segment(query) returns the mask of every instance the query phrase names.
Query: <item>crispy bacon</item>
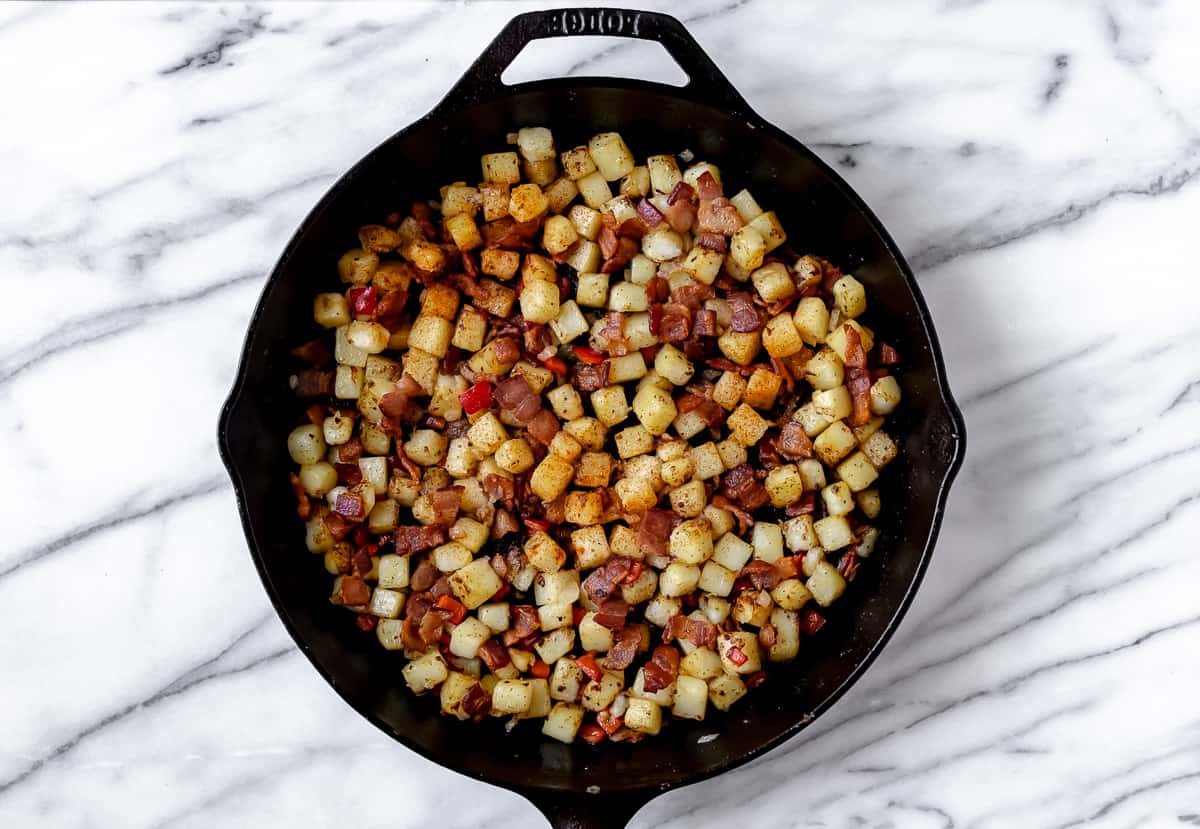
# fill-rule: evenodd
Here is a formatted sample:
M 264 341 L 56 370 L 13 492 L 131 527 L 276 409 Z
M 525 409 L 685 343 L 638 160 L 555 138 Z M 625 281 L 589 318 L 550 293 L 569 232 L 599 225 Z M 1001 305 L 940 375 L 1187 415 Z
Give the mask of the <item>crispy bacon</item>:
M 866 369 L 867 365 L 867 360 L 860 334 L 853 326 L 847 323 L 842 326 L 843 332 L 846 338 L 845 357 L 844 363 L 848 368 Z
M 617 635 L 616 641 L 603 661 L 603 667 L 610 670 L 619 671 L 629 667 L 636 656 L 640 642 L 641 635 L 637 628 L 631 626 L 622 629 Z
M 778 450 L 778 436 L 764 436 L 757 445 L 759 461 L 763 468 L 769 471 L 777 468 L 783 465 L 784 461 Z
M 743 292 L 735 292 L 727 295 L 726 300 L 731 310 L 731 329 L 736 332 L 747 333 L 758 331 L 763 327 L 763 320 L 750 294 Z
M 702 283 L 688 283 L 675 287 L 671 292 L 671 302 L 684 306 L 694 312 L 699 311 L 704 301 L 716 295 L 711 287 Z
M 778 451 L 785 457 L 792 460 L 813 457 L 813 444 L 801 424 L 795 421 L 789 421 L 783 425 L 780 431 L 778 443 Z
M 530 436 L 544 445 L 548 446 L 560 429 L 559 421 L 551 411 L 540 407 L 538 412 L 528 423 L 526 428 Z
M 582 363 L 575 363 L 571 370 L 571 383 L 580 391 L 590 393 L 598 390 L 608 385 L 608 361 L 595 366 Z
M 773 563 L 758 559 L 754 559 L 748 562 L 739 573 L 739 577 L 747 578 L 754 587 L 759 590 L 772 590 L 778 582 L 778 575 Z
M 716 311 L 707 309 L 701 309 L 695 313 L 692 335 L 698 337 L 716 337 L 718 332 Z
M 515 486 L 513 480 L 496 474 L 487 474 L 483 479 L 482 483 L 485 493 L 491 501 L 502 503 L 508 509 L 514 509 Z
M 408 296 L 407 291 L 400 289 L 384 292 L 380 297 L 372 314 L 372 320 L 390 329 L 398 328 L 403 318 Z
M 366 515 L 364 499 L 358 494 L 348 491 L 338 494 L 333 504 L 333 511 L 349 520 L 357 523 L 365 519 Z
M 297 514 L 300 519 L 306 521 L 311 518 L 312 510 L 312 505 L 307 496 L 307 494 L 298 475 L 294 472 L 290 474 L 290 482 L 297 504 Z
M 858 571 L 859 558 L 853 551 L 847 551 L 842 556 L 837 565 L 837 569 L 846 581 L 853 581 Z
M 609 598 L 600 603 L 594 619 L 597 624 L 612 630 L 618 630 L 624 627 L 627 615 L 630 609 L 629 605 L 621 599 Z
M 329 511 L 323 518 L 323 523 L 335 541 L 339 541 L 345 538 L 354 528 L 357 523 L 334 511 Z
M 727 510 L 733 513 L 738 522 L 739 533 L 744 535 L 748 530 L 754 526 L 755 521 L 751 514 L 722 494 L 715 494 L 712 499 L 712 504 L 719 508 Z
M 786 507 L 785 512 L 788 517 L 796 517 L 815 512 L 816 502 L 816 492 L 811 490 L 805 492 L 795 501 Z
M 639 243 L 629 236 L 621 236 L 618 240 L 617 248 L 614 253 L 606 256 L 601 268 L 602 273 L 611 273 L 617 271 L 625 267 L 639 251 Z M 622 229 L 630 223 L 626 222 Z
M 748 511 L 753 511 L 762 507 L 770 499 L 765 488 L 758 479 L 753 468 L 748 463 L 744 463 L 727 472 L 722 481 L 722 493 Z
M 664 305 L 654 307 L 661 307 L 661 320 L 659 324 L 659 333 L 662 340 L 671 343 L 681 342 L 688 339 L 691 330 L 692 314 L 688 306 L 679 303 L 671 302 Z
M 696 220 L 697 212 L 695 205 L 688 201 L 680 201 L 669 205 L 664 215 L 667 222 L 672 229 L 680 234 L 690 231 Z
M 663 221 L 664 217 L 662 213 L 649 199 L 643 198 L 638 203 L 636 208 L 638 213 L 648 228 L 654 228 Z
M 493 392 L 494 400 L 504 409 L 510 412 L 520 423 L 527 424 L 536 416 L 541 409 L 541 405 L 539 397 L 529 385 L 524 376 L 518 375 L 508 377 L 497 384 Z
M 631 569 L 632 561 L 626 557 L 618 556 L 613 558 L 608 562 L 592 571 L 584 581 L 582 587 L 584 591 L 593 602 L 598 605 L 615 593 L 617 589 Z
M 533 240 L 539 231 L 541 224 L 536 218 L 527 222 L 519 223 L 509 215 L 500 219 L 484 224 L 482 228 L 486 247 L 495 247 L 522 250 L 533 250 Z
M 673 205 L 677 203 L 689 201 L 693 198 L 695 191 L 693 187 L 686 182 L 681 180 L 676 185 L 668 197 L 668 205 Z
M 697 216 L 700 231 L 706 233 L 715 233 L 730 237 L 745 225 L 736 208 L 728 198 L 720 197 L 710 200 L 701 200 Z
M 615 232 L 614 222 L 605 221 L 602 225 L 596 238 L 596 242 L 604 259 L 608 259 L 616 254 L 618 247 L 618 238 Z M 605 213 L 603 218 L 608 219 L 612 218 L 612 213 Z
M 480 683 L 476 682 L 470 686 L 463 698 L 461 704 L 462 709 L 469 717 L 478 720 L 488 713 L 491 707 L 491 695 Z
M 690 618 L 681 614 L 677 614 L 671 618 L 667 626 L 664 630 L 663 640 L 668 643 L 674 639 L 686 639 L 698 647 L 710 647 L 715 643 L 717 635 L 717 627 L 706 620 Z
M 699 197 L 702 201 L 714 200 L 723 196 L 723 190 L 722 186 L 715 178 L 710 171 L 706 170 L 697 178 L 697 183 L 696 187 Z
M 435 524 L 450 525 L 456 520 L 462 501 L 463 487 L 459 486 L 454 486 L 435 491 L 429 496 L 434 513 Z
M 677 515 L 673 511 L 653 508 L 646 510 L 637 529 L 636 538 L 639 548 L 649 553 L 656 554 L 665 554 L 668 548 L 669 538 L 677 522 Z
M 353 576 L 342 576 L 338 582 L 338 589 L 331 598 L 331 602 L 338 605 L 351 606 L 364 605 L 370 600 L 371 589 L 361 577 Z
M 804 609 L 800 611 L 801 615 L 800 624 L 802 632 L 808 635 L 815 635 L 825 624 L 825 617 L 818 611 L 811 609 Z
M 852 412 L 849 423 L 853 426 L 863 426 L 871 419 L 870 400 L 871 376 L 865 369 L 857 368 L 849 368 L 846 373 L 846 385 L 850 393 L 852 402 Z
M 526 326 L 523 336 L 525 354 L 537 360 L 542 360 L 554 354 L 556 350 L 554 339 L 547 325 L 526 322 Z
M 728 246 L 728 242 L 725 237 L 717 233 L 703 232 L 697 236 L 697 244 L 701 247 L 723 254 L 727 252 Z
M 328 364 L 332 357 L 325 343 L 319 339 L 315 339 L 293 349 L 291 353 L 293 357 L 300 360 L 314 368 L 319 368 Z
M 643 669 L 643 688 L 648 693 L 654 693 L 670 686 L 678 678 L 680 655 L 678 649 L 665 644 L 655 647 L 650 660 L 645 665 Z
M 446 530 L 442 525 L 435 524 L 427 526 L 405 526 L 399 527 L 395 530 L 393 542 L 396 555 L 405 556 L 431 549 L 444 543 L 446 539 Z M 423 590 L 429 588 L 413 586 L 413 590 Z
M 535 607 L 527 605 L 513 605 L 511 611 L 510 628 L 503 635 L 504 644 L 510 647 L 534 633 L 539 629 L 538 611 Z
M 408 374 L 404 374 L 396 384 L 395 389 L 382 396 L 379 402 L 379 408 L 385 417 L 400 419 L 405 419 L 414 409 L 413 398 L 424 394 L 423 388 Z
M 296 383 L 293 392 L 302 399 L 310 399 L 325 396 L 331 394 L 333 390 L 334 373 L 329 371 L 323 371 L 315 369 L 304 369 L 296 374 Z
M 777 576 L 780 581 L 796 577 L 799 572 L 799 561 L 797 556 L 782 556 L 773 563 Z
M 880 345 L 878 361 L 880 365 L 887 366 L 893 366 L 899 364 L 900 360 L 899 355 L 895 348 L 886 343 L 881 343 Z

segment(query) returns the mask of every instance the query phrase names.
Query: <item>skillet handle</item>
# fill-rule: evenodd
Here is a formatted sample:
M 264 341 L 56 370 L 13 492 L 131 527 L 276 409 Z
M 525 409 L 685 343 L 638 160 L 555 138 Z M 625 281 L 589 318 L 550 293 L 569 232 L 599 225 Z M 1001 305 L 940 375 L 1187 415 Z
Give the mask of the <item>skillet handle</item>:
M 541 811 L 554 829 L 624 829 L 639 810 L 651 800 L 653 795 L 649 793 L 561 793 L 528 790 L 521 793 Z
M 748 104 L 677 18 L 657 12 L 598 7 L 594 8 L 567 8 L 523 13 L 513 18 L 500 32 L 447 95 L 440 106 L 470 104 L 496 97 L 508 87 L 500 79 L 501 74 L 531 41 L 546 38 L 580 36 L 612 36 L 653 41 L 661 44 L 690 79 L 680 91 L 683 95 L 738 115 L 752 114 Z

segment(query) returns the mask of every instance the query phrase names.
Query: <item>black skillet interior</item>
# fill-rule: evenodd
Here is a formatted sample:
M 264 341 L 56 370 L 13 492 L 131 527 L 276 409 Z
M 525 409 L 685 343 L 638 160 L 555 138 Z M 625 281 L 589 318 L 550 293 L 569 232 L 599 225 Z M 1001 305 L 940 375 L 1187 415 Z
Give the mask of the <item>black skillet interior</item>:
M 428 116 L 392 137 L 353 168 L 309 215 L 276 266 L 251 322 L 239 374 L 222 417 L 219 443 L 235 484 L 248 541 L 272 602 L 301 649 L 342 697 L 374 724 L 420 754 L 453 770 L 526 794 L 559 826 L 620 826 L 655 793 L 729 769 L 793 735 L 840 696 L 883 644 L 911 599 L 932 548 L 946 492 L 964 450 L 961 418 L 949 395 L 933 330 L 911 274 L 880 224 L 844 182 L 807 149 L 754 114 L 676 19 L 652 13 L 591 9 L 532 13 L 515 18 L 440 105 Z M 289 348 L 316 335 L 309 310 L 313 293 L 333 289 L 336 258 L 355 242 L 357 227 L 433 194 L 447 181 L 477 177 L 481 153 L 505 148 L 505 134 L 523 125 L 548 125 L 560 148 L 574 146 L 598 131 L 619 130 L 637 156 L 684 150 L 718 163 L 728 187 L 749 187 L 762 205 L 778 210 L 796 250 L 818 253 L 855 272 L 870 291 L 869 325 L 902 352 L 904 400 L 892 433 L 903 437 L 901 457 L 883 477 L 883 541 L 817 637 L 808 641 L 797 662 L 773 667 L 768 682 L 724 715 L 713 710 L 703 723 L 673 721 L 663 734 L 640 744 L 562 745 L 542 738 L 534 722 L 505 734 L 499 722 L 461 723 L 438 715 L 436 697 L 414 698 L 399 675 L 402 661 L 355 628 L 352 615 L 327 603 L 330 580 L 317 559 L 306 554 L 287 479 L 290 468 L 284 437 L 295 422 L 296 404 L 287 387 Z M 611 34 L 659 40 L 692 80 L 684 89 L 615 79 L 563 79 L 505 87 L 498 75 L 530 39 L 570 34 Z

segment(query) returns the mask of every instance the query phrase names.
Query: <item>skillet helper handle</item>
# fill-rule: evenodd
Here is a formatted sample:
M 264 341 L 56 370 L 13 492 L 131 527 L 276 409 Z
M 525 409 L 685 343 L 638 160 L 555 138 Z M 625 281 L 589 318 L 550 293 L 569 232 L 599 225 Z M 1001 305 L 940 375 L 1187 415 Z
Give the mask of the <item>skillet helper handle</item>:
M 652 41 L 660 44 L 688 76 L 689 82 L 680 89 L 683 95 L 735 114 L 746 115 L 751 112 L 747 103 L 679 20 L 672 16 L 656 12 L 599 7 L 595 8 L 567 8 L 523 13 L 513 18 L 488 46 L 444 99 L 445 104 L 469 104 L 494 98 L 508 87 L 499 79 L 502 73 L 528 44 L 537 39 L 579 36 L 611 36 Z
M 653 793 L 554 793 L 543 791 L 523 791 L 523 795 L 533 803 L 545 816 L 553 829 L 624 829 L 638 811 L 652 799 Z

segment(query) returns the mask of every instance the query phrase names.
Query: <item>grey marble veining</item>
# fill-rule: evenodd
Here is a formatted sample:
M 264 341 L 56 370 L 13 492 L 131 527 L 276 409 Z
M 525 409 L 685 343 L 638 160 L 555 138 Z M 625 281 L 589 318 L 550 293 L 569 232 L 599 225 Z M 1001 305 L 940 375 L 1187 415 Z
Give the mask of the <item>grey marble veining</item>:
M 750 818 L 756 827 L 1164 827 L 1200 825 L 1200 559 L 1200 277 L 1194 252 L 1200 195 L 1200 6 L 1191 2 L 797 2 L 699 0 L 655 5 L 682 18 L 756 110 L 821 153 L 867 199 L 910 257 L 934 315 L 972 443 L 927 581 L 897 637 L 857 686 L 805 734 L 747 767 L 653 801 L 634 827 L 718 826 Z M 5 5 L 0 8 L 0 274 L 9 310 L 0 334 L 0 427 L 5 435 L 0 644 L 0 824 L 7 826 L 535 826 L 542 819 L 519 797 L 458 777 L 400 748 L 348 710 L 299 655 L 270 610 L 248 556 L 212 437 L 249 314 L 265 276 L 293 229 L 328 185 L 366 151 L 432 106 L 507 19 L 532 3 Z M 524 55 L 523 75 L 618 74 L 669 80 L 673 72 L 651 47 L 589 42 Z

